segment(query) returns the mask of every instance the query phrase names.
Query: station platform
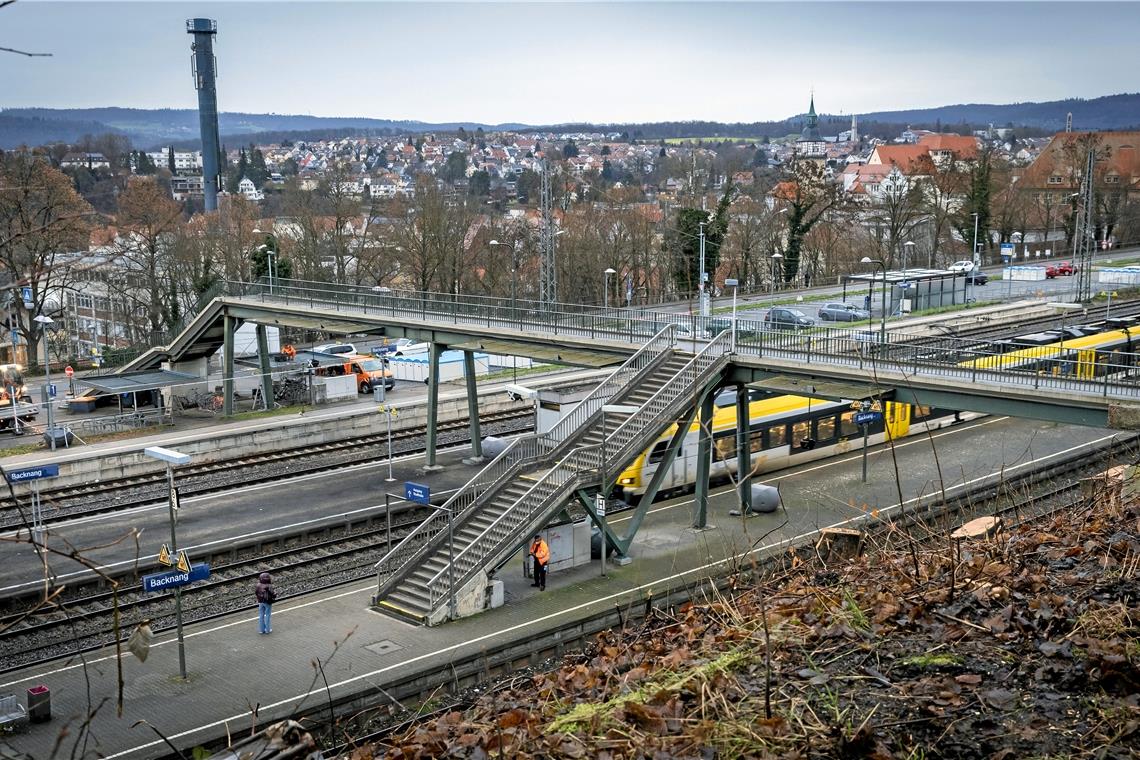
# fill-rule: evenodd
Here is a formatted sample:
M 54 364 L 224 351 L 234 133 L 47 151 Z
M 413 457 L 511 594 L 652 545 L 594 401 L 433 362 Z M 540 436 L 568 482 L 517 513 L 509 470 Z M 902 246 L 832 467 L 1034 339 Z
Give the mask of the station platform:
M 604 578 L 598 561 L 550 575 L 545 593 L 531 587 L 523 572 L 523 551 L 500 570 L 506 596 L 505 606 L 430 629 L 404 623 L 368 608 L 375 582 L 355 583 L 337 592 L 283 597 L 274 607 L 271 635 L 258 634 L 255 609 L 187 627 L 185 640 L 189 679 L 180 681 L 173 631 L 160 633 L 145 664 L 126 653 L 122 658 L 123 711 L 116 715 L 117 673 L 114 648 L 84 656 L 83 662 L 53 663 L 0 676 L 0 694 L 19 694 L 40 683 L 51 688 L 52 720 L 0 740 L 3 752 L 35 758 L 52 756 L 146 758 L 169 755 L 171 749 L 152 727 L 182 751 L 219 736 L 243 734 L 278 719 L 317 711 L 332 698 L 383 704 L 392 685 L 448 671 L 458 663 L 513 644 L 524 650 L 528 641 L 551 628 L 579 623 L 599 614 L 665 597 L 671 590 L 691 588 L 756 554 L 773 555 L 813 539 L 820 527 L 856 527 L 868 520 L 880 521 L 937 495 L 989 483 L 1062 455 L 1106 445 L 1119 436 L 1110 431 L 993 417 L 906 439 L 870 452 L 869 483 L 860 482 L 861 457 L 858 451 L 762 477 L 761 482 L 779 484 L 785 509 L 747 518 L 728 515 L 738 505 L 733 488 L 716 489 L 709 499 L 709 528 L 693 531 L 691 496 L 654 504 L 631 548 L 629 565 L 608 568 Z M 622 533 L 628 513 L 617 513 L 609 521 Z M 399 477 L 417 471 L 416 461 L 407 461 Z M 279 586 L 289 585 L 286 568 L 274 577 Z

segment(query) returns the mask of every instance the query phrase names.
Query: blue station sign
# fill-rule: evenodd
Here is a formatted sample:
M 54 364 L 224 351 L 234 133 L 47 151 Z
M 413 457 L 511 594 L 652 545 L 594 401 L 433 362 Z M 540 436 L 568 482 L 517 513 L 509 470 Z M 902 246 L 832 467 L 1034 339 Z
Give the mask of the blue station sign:
M 430 486 L 409 481 L 405 483 L 405 497 L 407 500 L 423 504 L 430 504 Z
M 882 419 L 882 412 L 867 411 L 869 412 L 860 412 L 856 413 L 854 420 L 857 425 L 873 424 Z
M 196 563 L 191 565 L 189 571 L 174 570 L 143 576 L 143 592 L 155 592 L 178 586 L 186 585 L 190 583 L 208 578 L 210 574 L 210 566 L 205 563 Z
M 41 466 L 16 470 L 10 470 L 6 472 L 7 481 L 12 484 L 46 478 L 55 477 L 59 475 L 59 464 L 51 464 Z

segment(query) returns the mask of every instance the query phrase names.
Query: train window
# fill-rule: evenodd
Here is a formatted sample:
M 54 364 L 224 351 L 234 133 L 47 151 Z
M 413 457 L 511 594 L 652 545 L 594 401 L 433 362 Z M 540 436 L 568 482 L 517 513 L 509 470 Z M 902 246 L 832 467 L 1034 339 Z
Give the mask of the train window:
M 763 429 L 754 429 L 751 434 L 750 439 L 750 451 L 754 453 L 759 452 L 763 450 Z
M 840 436 L 845 437 L 860 434 L 859 426 L 854 421 L 855 411 L 850 411 L 841 415 L 840 420 Z
M 735 430 L 730 433 L 716 436 L 714 441 L 715 449 L 715 455 L 714 460 L 721 461 L 731 459 L 736 457 L 736 432 Z
M 800 447 L 806 441 L 811 440 L 811 420 L 805 420 L 795 423 L 792 427 L 792 443 L 793 447 Z
M 787 426 L 783 425 L 769 427 L 767 433 L 767 448 L 776 448 L 787 444 Z
M 649 455 L 648 464 L 655 464 L 661 462 L 664 458 L 668 443 L 667 441 L 660 441 L 654 446 Z
M 912 414 L 912 419 L 917 420 L 923 419 L 931 416 L 932 411 L 932 407 L 925 405 L 918 405 L 913 407 Z
M 835 417 L 818 418 L 816 425 L 816 433 L 815 437 L 818 443 L 826 443 L 835 438 L 836 424 Z

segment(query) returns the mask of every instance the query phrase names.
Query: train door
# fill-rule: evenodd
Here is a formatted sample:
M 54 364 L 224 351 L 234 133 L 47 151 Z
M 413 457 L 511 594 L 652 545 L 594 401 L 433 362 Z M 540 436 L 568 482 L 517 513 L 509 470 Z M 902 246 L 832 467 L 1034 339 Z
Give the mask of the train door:
M 909 404 L 893 402 L 886 403 L 885 428 L 888 438 L 902 438 L 908 434 L 911 414 L 911 408 Z

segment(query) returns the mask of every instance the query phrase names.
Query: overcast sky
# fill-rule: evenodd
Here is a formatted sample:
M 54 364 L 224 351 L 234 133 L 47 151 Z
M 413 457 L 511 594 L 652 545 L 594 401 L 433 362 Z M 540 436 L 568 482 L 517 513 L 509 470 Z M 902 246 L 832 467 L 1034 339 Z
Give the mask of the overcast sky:
M 0 53 L 0 107 L 196 107 L 185 18 L 201 16 L 217 19 L 218 98 L 220 110 L 449 121 L 553 123 L 699 119 L 738 121 L 778 119 L 804 112 L 813 87 L 818 111 L 843 114 L 968 102 L 1009 102 L 1095 96 L 1140 90 L 1140 3 L 982 3 L 883 2 L 873 3 L 630 3 L 126 2 L 23 0 L 0 11 L 0 46 L 54 54 L 46 59 Z

